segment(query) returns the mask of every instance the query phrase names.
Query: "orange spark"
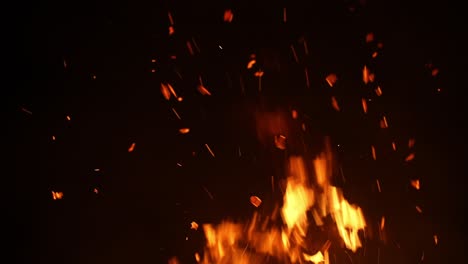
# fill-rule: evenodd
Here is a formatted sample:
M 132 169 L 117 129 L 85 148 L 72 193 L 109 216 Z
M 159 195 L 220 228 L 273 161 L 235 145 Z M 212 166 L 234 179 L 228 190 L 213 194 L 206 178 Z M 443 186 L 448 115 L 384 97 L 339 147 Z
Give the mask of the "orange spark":
M 415 157 L 415 153 L 410 153 L 405 159 L 406 162 L 413 160 Z
M 376 151 L 374 146 L 371 146 L 371 150 L 373 159 L 376 160 Z
M 52 136 L 52 140 L 55 141 L 56 139 L 56 137 L 54 136 Z
M 58 192 L 52 191 L 52 196 L 53 200 L 59 200 L 63 198 L 63 192 Z
M 367 108 L 368 110 L 367 106 L 367 102 L 366 99 L 362 98 L 361 103 L 362 101 L 362 106 L 364 113 L 367 113 Z
M 328 83 L 330 87 L 333 87 L 335 83 L 336 83 L 338 78 L 337 79 L 337 75 L 332 73 L 333 74 L 329 74 L 325 79 L 327 83 Z
M 136 143 L 132 143 L 130 147 L 128 148 L 128 152 L 133 152 L 135 147 Z
M 259 207 L 261 205 L 262 201 L 258 196 L 251 196 L 250 199 L 251 204 L 256 207 Z
M 379 85 L 375 90 L 375 94 L 376 92 L 377 96 L 381 96 L 382 95 L 382 91 Z
M 205 144 L 205 146 L 212 156 L 215 157 L 215 155 L 211 149 L 208 144 Z
M 412 187 L 413 187 L 417 190 L 421 189 L 420 188 L 420 180 L 418 179 L 414 179 L 416 180 L 411 180 L 411 183 Z
M 186 134 L 190 132 L 190 129 L 188 128 L 180 128 L 179 131 L 180 134 Z
M 194 55 L 194 52 L 191 44 L 190 41 L 187 41 L 186 44 L 188 50 L 191 55 Z
M 257 60 L 253 59 L 252 60 L 251 59 L 247 65 L 247 69 L 251 69 L 256 62 L 256 61 Z
M 387 120 L 385 116 L 383 116 L 381 121 L 380 122 L 380 127 L 383 128 L 388 128 L 388 124 Z
M 340 111 L 340 108 L 336 99 L 333 95 L 331 99 L 332 106 L 336 111 Z
M 67 115 L 66 118 L 68 121 L 71 121 L 71 117 Z
M 275 145 L 278 149 L 285 150 L 286 148 L 286 137 L 282 135 L 277 135 L 279 136 L 275 136 Z
M 380 230 L 383 230 L 385 225 L 385 218 L 386 217 L 382 216 L 380 224 Z
M 369 81 L 369 74 L 370 74 L 368 69 L 367 66 L 364 66 L 362 76 L 363 74 L 363 81 L 366 85 Z
M 202 85 L 198 85 L 198 88 L 197 88 L 200 93 L 200 94 L 205 95 L 211 96 L 211 94 L 209 90 L 205 87 Z
M 435 245 L 438 245 L 438 237 L 439 236 L 435 235 L 433 237 Z
M 376 58 L 378 54 L 379 53 L 375 51 L 375 52 L 372 53 L 372 58 Z
M 170 25 L 174 25 L 174 22 L 171 12 L 168 12 L 168 17 L 170 24 Z
M 415 139 L 414 138 L 410 138 L 408 141 L 408 148 L 410 148 L 414 147 L 415 143 Z
M 283 9 L 283 22 L 286 23 L 287 21 L 287 10 L 285 6 Z
M 298 115 L 297 111 L 293 109 L 291 112 L 292 117 L 293 119 L 297 119 Z
M 392 148 L 395 152 L 396 150 L 396 143 L 394 142 L 392 142 Z
M 201 260 L 200 256 L 198 252 L 196 252 L 194 256 L 196 261 L 197 261 L 198 264 Z
M 432 69 L 431 74 L 431 75 L 435 77 L 436 76 L 438 75 L 439 71 L 439 69 L 436 68 Z
M 169 26 L 168 30 L 169 34 L 169 35 L 173 35 L 175 32 L 175 30 L 173 26 Z
M 171 108 L 173 112 L 180 121 L 181 119 L 181 118 L 177 112 L 174 108 Z
M 163 83 L 161 83 L 161 92 L 163 96 L 166 100 L 169 100 L 171 96 L 171 93 L 167 85 Z
M 23 107 L 24 108 L 21 108 L 22 111 L 30 115 L 32 115 L 32 112 L 29 110 Z
M 422 209 L 418 206 L 414 207 L 416 208 L 417 212 L 422 213 Z
M 381 193 L 381 187 L 380 182 L 377 178 L 376 182 L 377 188 L 379 193 Z
M 366 37 L 366 43 L 370 43 L 370 42 L 374 41 L 374 34 L 371 32 L 367 34 Z
M 233 14 L 231 9 L 227 9 L 226 11 L 225 9 L 223 20 L 226 22 L 232 22 L 234 14 L 233 16 Z
M 194 221 L 193 221 L 189 224 L 191 225 L 190 229 L 197 230 L 199 226 L 198 223 L 197 223 Z
M 96 195 L 97 194 L 99 193 L 99 190 L 96 188 L 94 188 L 93 191 Z
M 264 72 L 260 70 L 254 73 L 256 74 L 253 74 L 257 77 L 262 77 L 264 74 Z

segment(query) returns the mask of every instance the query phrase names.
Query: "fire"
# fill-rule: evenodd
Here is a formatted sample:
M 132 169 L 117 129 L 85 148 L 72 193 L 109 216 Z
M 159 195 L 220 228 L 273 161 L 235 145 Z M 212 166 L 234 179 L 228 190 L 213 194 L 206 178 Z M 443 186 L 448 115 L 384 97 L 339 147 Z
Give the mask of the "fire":
M 344 197 L 342 190 L 331 183 L 333 162 L 333 157 L 328 149 L 310 162 L 315 171 L 309 173 L 307 162 L 302 156 L 290 156 L 289 161 L 289 169 L 281 208 L 277 205 L 271 214 L 266 216 L 256 211 L 251 219 L 246 223 L 231 221 L 224 221 L 217 225 L 209 224 L 202 225 L 206 240 L 204 254 L 198 255 L 197 262 L 205 264 L 212 263 L 239 263 L 243 264 L 260 263 L 267 257 L 282 263 L 328 263 L 329 249 L 332 243 L 340 244 L 355 253 L 362 245 L 359 234 L 367 226 L 362 210 L 358 206 L 350 204 Z M 311 246 L 321 242 L 311 234 L 309 228 L 314 222 L 316 226 L 324 227 L 325 232 L 337 231 L 336 237 L 338 241 L 326 240 L 319 249 Z M 258 197 L 252 196 L 250 200 L 257 208 L 255 202 L 261 201 Z M 309 176 L 315 174 L 315 178 Z

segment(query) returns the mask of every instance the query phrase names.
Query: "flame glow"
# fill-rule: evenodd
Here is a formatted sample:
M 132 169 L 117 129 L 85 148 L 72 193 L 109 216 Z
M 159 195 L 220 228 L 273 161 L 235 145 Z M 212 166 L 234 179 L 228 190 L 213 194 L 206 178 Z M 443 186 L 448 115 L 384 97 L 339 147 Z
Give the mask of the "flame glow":
M 306 161 L 301 156 L 290 156 L 289 161 L 289 169 L 283 199 L 282 207 L 276 206 L 271 215 L 265 216 L 256 211 L 250 221 L 246 223 L 242 223 L 231 221 L 224 221 L 217 225 L 209 224 L 204 224 L 203 229 L 206 239 L 205 251 L 198 263 L 239 263 L 243 264 L 260 263 L 267 257 L 274 259 L 282 263 L 328 263 L 328 251 L 332 241 L 327 240 L 321 248 L 314 248 L 310 245 L 316 242 L 308 227 L 315 222 L 316 226 L 327 226 L 326 231 L 336 230 L 338 241 L 333 242 L 342 245 L 351 251 L 356 252 L 362 246 L 359 233 L 367 226 L 361 208 L 351 204 L 345 199 L 341 189 L 331 184 L 333 159 L 330 151 L 325 151 L 314 159 L 311 163 L 314 169 L 315 179 L 310 177 Z M 258 201 L 253 195 L 250 200 Z M 330 227 L 330 218 L 334 227 Z

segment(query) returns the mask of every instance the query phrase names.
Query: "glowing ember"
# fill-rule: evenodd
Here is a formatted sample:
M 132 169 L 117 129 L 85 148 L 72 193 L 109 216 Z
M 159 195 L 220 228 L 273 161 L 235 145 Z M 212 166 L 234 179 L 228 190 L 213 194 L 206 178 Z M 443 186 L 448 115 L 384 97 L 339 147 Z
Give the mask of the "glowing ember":
M 60 192 L 52 191 L 52 196 L 53 200 L 59 200 L 63 198 L 63 192 Z
M 133 152 L 135 148 L 136 144 L 137 143 L 132 143 L 128 149 L 128 152 Z
M 179 128 L 179 133 L 182 134 L 186 134 L 190 132 L 190 129 L 188 128 L 181 128 L 180 130 Z
M 251 196 L 250 199 L 251 204 L 255 206 L 255 207 L 259 207 L 261 205 L 262 201 L 258 196 Z

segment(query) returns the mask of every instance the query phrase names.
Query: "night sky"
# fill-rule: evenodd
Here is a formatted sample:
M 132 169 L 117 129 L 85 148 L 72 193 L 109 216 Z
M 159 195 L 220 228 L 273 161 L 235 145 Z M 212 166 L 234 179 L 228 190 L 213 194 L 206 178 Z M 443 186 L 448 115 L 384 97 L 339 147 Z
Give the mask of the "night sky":
M 68 1 L 19 4 L 9 7 L 13 49 L 3 50 L 11 61 L 5 79 L 11 83 L 3 88 L 7 106 L 6 141 L 9 151 L 5 154 L 14 160 L 6 165 L 14 171 L 2 176 L 13 180 L 14 194 L 5 200 L 8 208 L 5 215 L 17 228 L 11 230 L 16 263 L 166 263 L 169 257 L 178 256 L 182 263 L 194 263 L 193 253 L 203 247 L 202 232 L 190 230 L 190 222 L 218 222 L 223 219 L 248 219 L 255 210 L 248 200 L 252 194 L 261 197 L 266 205 L 281 201 L 281 195 L 272 195 L 270 178 L 284 179 L 284 163 L 288 154 L 312 155 L 318 152 L 325 136 L 330 136 L 333 148 L 346 176 L 346 183 L 339 182 L 349 200 L 361 206 L 369 221 L 375 224 L 385 214 L 390 244 L 381 247 L 380 263 L 419 263 L 424 251 L 424 263 L 462 263 L 466 254 L 463 240 L 465 219 L 464 212 L 466 140 L 463 91 L 465 64 L 461 41 L 465 17 L 458 15 L 458 7 L 443 2 L 400 3 L 396 1 L 342 1 L 255 3 L 247 1 L 192 1 L 191 5 L 176 1 L 137 1 L 129 3 Z M 292 109 L 297 109 L 301 121 L 309 128 L 306 137 L 300 130 L 300 124 L 289 122 L 288 151 L 276 149 L 272 141 L 258 140 L 255 113 L 281 110 L 289 115 Z M 170 83 L 183 100 L 166 100 L 161 92 L 161 83 Z M 364 64 L 376 75 L 373 83 L 364 84 L 362 78 Z M 369 254 L 359 263 L 376 263 L 375 248 L 369 247 Z M 203 95 L 196 89 L 201 80 L 212 96 Z M 330 88 L 324 78 L 333 73 L 339 78 Z M 410 179 L 421 179 L 421 188 L 418 192 L 410 184 Z M 222 21 L 227 8 L 234 14 L 232 22 Z M 251 55 L 255 53 L 257 62 L 252 69 L 246 69 Z M 368 98 L 368 114 L 363 114 L 361 98 Z M 379 121 L 385 114 L 389 128 L 379 128 Z M 52 199 L 52 191 L 64 192 L 61 200 Z M 338 113 L 331 105 L 333 95 L 341 108 Z M 169 35 L 169 11 L 172 17 L 174 34 Z M 259 92 L 259 78 L 253 75 L 259 70 L 264 71 Z M 372 160 L 371 145 L 377 149 L 377 160 Z M 415 149 L 408 149 L 408 141 L 415 138 Z M 367 33 L 373 33 L 374 40 L 366 44 Z M 374 88 L 381 86 L 383 94 L 377 97 Z M 403 161 L 414 150 L 415 160 Z M 376 178 L 380 181 L 382 192 L 376 191 Z M 435 247 L 432 236 L 438 234 L 439 244 Z M 188 134 L 178 133 L 184 127 L 191 128 Z M 287 22 L 283 21 L 283 7 L 287 9 Z M 308 144 L 309 150 L 304 150 L 299 138 Z M 391 149 L 392 140 L 396 143 L 397 151 Z M 415 210 L 416 204 L 422 208 L 423 214 Z M 214 152 L 213 158 L 205 144 Z

